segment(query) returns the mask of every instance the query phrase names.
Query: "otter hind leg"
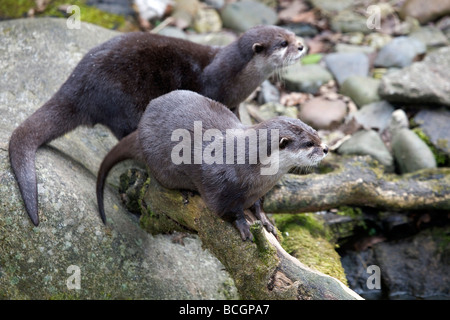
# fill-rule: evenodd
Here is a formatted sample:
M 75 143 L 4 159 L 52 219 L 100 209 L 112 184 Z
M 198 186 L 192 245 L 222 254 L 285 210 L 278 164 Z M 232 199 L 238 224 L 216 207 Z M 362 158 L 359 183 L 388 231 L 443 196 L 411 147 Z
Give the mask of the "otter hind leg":
M 273 234 L 277 237 L 276 230 L 272 223 L 270 221 L 265 214 L 265 213 L 262 209 L 262 199 L 258 199 L 255 203 L 250 209 L 254 214 L 257 219 L 260 220 L 267 231 Z

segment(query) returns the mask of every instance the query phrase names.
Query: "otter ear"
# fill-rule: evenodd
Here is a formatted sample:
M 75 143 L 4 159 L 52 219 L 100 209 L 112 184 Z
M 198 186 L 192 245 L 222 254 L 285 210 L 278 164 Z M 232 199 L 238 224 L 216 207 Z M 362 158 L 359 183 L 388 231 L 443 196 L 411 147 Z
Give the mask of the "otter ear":
M 264 46 L 260 43 L 254 43 L 252 47 L 252 48 L 254 52 L 255 53 L 259 53 L 263 51 L 264 50 Z
M 287 137 L 281 137 L 279 143 L 279 149 L 284 149 L 291 140 Z

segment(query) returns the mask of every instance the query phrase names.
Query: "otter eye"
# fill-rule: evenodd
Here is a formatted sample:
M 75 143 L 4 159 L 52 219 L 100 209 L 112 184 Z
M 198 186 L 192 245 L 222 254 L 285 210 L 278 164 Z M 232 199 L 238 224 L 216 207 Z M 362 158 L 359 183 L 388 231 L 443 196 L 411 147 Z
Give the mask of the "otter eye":
M 281 44 L 282 47 L 287 47 L 288 46 L 288 42 L 287 41 L 283 41 Z
M 306 146 L 308 148 L 310 148 L 314 146 L 314 143 L 311 141 L 307 143 Z
M 280 140 L 279 144 L 279 148 L 282 149 L 284 149 L 288 143 L 289 141 L 289 139 L 285 137 L 282 137 Z

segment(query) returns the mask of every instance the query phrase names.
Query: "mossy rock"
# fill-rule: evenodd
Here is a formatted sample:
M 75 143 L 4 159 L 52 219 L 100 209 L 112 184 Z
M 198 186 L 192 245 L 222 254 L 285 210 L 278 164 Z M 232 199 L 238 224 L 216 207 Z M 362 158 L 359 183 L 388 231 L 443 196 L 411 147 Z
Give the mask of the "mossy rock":
M 290 254 L 297 258 L 301 262 L 311 268 L 336 278 L 347 285 L 347 281 L 344 270 L 341 264 L 340 257 L 335 250 L 335 245 L 332 241 L 332 235 L 330 231 L 318 217 L 311 213 L 303 214 L 281 214 L 273 215 L 277 227 L 283 235 L 281 243 L 282 247 Z
M 80 9 L 80 18 L 82 22 L 86 22 L 98 25 L 108 29 L 112 29 L 122 31 L 126 31 L 126 20 L 124 16 L 119 15 L 102 11 L 95 7 L 86 5 L 86 0 L 75 0 L 70 2 L 71 5 L 77 5 Z M 0 19 L 14 19 L 27 17 L 28 11 L 36 6 L 35 1 L 33 0 L 2 0 L 0 3 Z M 37 17 L 57 17 L 64 18 L 72 15 L 74 13 L 66 13 L 58 8 L 61 6 L 69 4 L 67 0 L 55 0 L 50 2 L 43 12 L 37 13 L 34 15 Z

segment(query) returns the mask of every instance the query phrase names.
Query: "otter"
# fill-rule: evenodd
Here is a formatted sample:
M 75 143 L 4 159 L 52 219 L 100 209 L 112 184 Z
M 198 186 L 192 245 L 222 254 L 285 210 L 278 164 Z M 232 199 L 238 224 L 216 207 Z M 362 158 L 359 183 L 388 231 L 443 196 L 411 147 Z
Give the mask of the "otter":
M 251 126 L 246 126 L 241 123 L 235 114 L 222 104 L 191 91 L 176 90 L 151 101 L 139 123 L 138 129 L 120 141 L 105 157 L 98 172 L 96 190 L 99 210 L 102 220 L 106 223 L 103 200 L 103 192 L 106 178 L 111 168 L 120 161 L 131 158 L 145 161 L 153 177 L 164 187 L 198 192 L 209 209 L 225 220 L 233 223 L 238 229 L 243 240 L 252 239 L 249 225 L 244 216 L 244 210 L 253 208 L 257 219 L 261 220 L 267 231 L 275 233 L 274 228 L 261 210 L 260 198 L 266 194 L 284 174 L 294 167 L 307 167 L 316 165 L 328 154 L 328 147 L 322 143 L 316 131 L 298 119 L 279 117 Z
M 240 103 L 277 69 L 296 62 L 304 52 L 304 48 L 292 32 L 276 26 L 259 26 L 248 30 L 235 41 L 224 47 L 215 47 L 198 44 L 185 40 L 143 32 L 128 33 L 113 38 L 89 51 L 82 59 L 56 93 L 41 107 L 21 124 L 12 134 L 9 144 L 9 154 L 11 166 L 14 173 L 28 214 L 35 226 L 39 224 L 38 210 L 37 181 L 35 169 L 35 153 L 40 146 L 57 138 L 81 125 L 90 126 L 101 124 L 109 128 L 119 140 L 135 130 L 144 111 L 151 100 L 176 89 L 184 89 L 194 91 L 220 102 L 236 112 Z

